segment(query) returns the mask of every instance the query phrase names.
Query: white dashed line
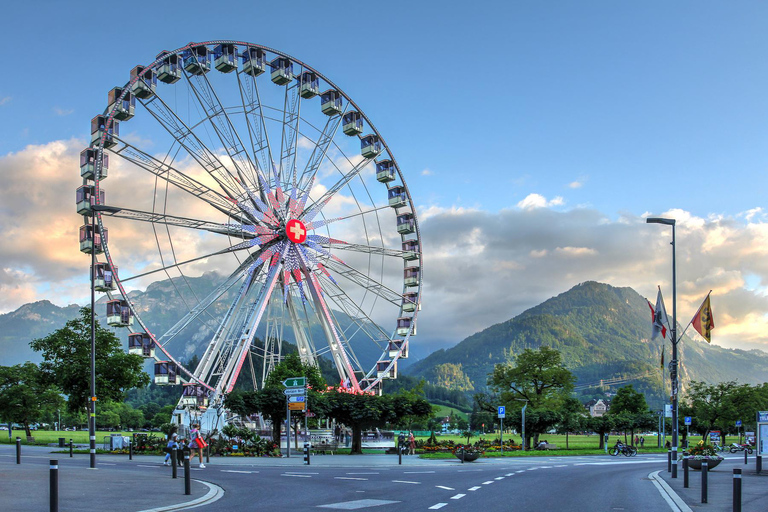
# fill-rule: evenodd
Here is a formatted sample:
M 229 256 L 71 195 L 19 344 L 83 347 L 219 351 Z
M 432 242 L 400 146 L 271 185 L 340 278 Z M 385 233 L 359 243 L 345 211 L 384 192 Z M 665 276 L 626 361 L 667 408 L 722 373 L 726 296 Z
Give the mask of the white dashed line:
M 474 469 L 470 470 L 458 470 L 458 472 L 477 472 L 484 471 L 481 469 Z
M 258 471 L 254 471 L 234 470 L 219 470 L 222 472 L 234 473 L 249 474 L 258 473 Z
M 487 482 L 483 482 L 482 485 L 488 485 L 494 483 L 494 481 L 485 481 Z
M 421 482 L 408 481 L 392 480 L 393 483 L 397 483 L 414 484 L 420 484 Z
M 405 471 L 404 474 L 426 474 L 435 473 L 435 471 Z
M 476 487 L 469 488 L 468 491 L 475 491 L 481 488 L 480 486 L 474 486 Z
M 517 471 L 515 472 L 517 473 L 522 473 L 526 470 L 519 470 Z
M 558 467 L 558 468 L 562 467 L 566 467 L 568 466 L 563 464 L 561 465 L 556 465 L 553 467 Z
M 281 474 L 281 476 L 290 477 L 309 478 L 311 478 L 311 475 L 293 474 Z
M 501 476 L 503 477 L 497 477 L 493 480 L 499 481 L 497 480 L 502 480 L 506 477 Z
M 465 494 L 456 494 L 456 495 L 451 497 L 450 499 L 456 500 L 460 499 L 465 496 L 467 495 Z
M 155 468 L 159 468 L 163 466 L 158 465 L 145 465 L 137 464 L 136 467 L 140 467 Z
M 368 480 L 367 478 L 351 477 L 334 477 L 335 479 L 350 480 L 366 481 Z
M 429 507 L 430 510 L 434 510 L 439 509 L 447 505 L 447 503 L 439 503 Z
M 378 472 L 348 472 L 347 475 L 376 475 L 381 474 Z
M 109 463 L 101 462 L 97 464 L 102 465 L 111 465 L 113 466 L 117 464 L 113 463 Z
M 455 490 L 454 488 L 443 486 L 438 485 L 435 487 L 447 490 Z
M 514 473 L 509 473 L 504 476 L 509 477 L 510 477 L 514 475 Z

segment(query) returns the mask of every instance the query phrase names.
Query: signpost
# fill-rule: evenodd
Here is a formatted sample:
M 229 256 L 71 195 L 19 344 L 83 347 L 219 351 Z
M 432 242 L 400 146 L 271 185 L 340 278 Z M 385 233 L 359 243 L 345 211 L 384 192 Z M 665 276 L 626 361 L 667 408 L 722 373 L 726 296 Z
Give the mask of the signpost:
M 686 427 L 686 443 L 688 442 L 689 432 L 689 427 L 692 423 L 692 417 L 690 416 L 685 416 L 684 419 L 684 423 Z
M 498 406 L 498 417 L 500 420 L 500 438 L 501 452 L 501 456 L 503 456 L 503 420 L 505 417 L 505 406 Z
M 282 383 L 288 388 L 297 388 L 299 387 L 304 388 L 306 385 L 306 377 L 294 377 L 286 379 Z
M 288 388 L 284 390 L 284 395 L 288 397 L 297 396 L 305 396 L 305 389 L 303 388 Z
M 305 399 L 306 393 L 306 377 L 292 377 L 286 379 L 282 382 L 286 387 L 283 394 L 287 397 L 286 433 L 287 457 L 290 457 L 290 448 L 291 414 L 291 410 L 302 411 L 306 411 L 306 403 Z
M 764 455 L 768 455 L 768 411 L 757 411 L 757 449 L 756 453 L 762 457 Z

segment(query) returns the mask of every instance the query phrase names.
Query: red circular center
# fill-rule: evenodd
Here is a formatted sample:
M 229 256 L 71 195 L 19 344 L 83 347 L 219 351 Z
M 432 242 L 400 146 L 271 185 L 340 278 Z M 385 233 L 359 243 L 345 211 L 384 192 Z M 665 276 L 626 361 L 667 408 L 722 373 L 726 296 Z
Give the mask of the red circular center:
M 288 221 L 286 225 L 286 234 L 288 238 L 291 242 L 298 243 L 302 243 L 306 240 L 307 236 L 307 232 L 305 226 L 301 221 L 294 219 Z

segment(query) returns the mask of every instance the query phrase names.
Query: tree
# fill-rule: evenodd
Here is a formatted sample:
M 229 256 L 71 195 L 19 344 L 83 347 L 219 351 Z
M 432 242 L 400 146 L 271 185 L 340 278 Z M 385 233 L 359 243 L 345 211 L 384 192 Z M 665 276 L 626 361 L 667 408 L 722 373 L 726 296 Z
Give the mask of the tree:
M 569 432 L 581 430 L 584 424 L 586 416 L 586 410 L 579 400 L 573 397 L 569 397 L 565 399 L 561 412 L 561 418 L 559 424 L 560 431 L 565 431 L 566 435 L 566 449 L 569 449 Z
M 635 390 L 632 384 L 620 388 L 611 401 L 611 407 L 607 414 L 614 419 L 614 426 L 624 432 L 625 442 L 627 444 L 627 430 L 630 434 L 630 444 L 634 444 L 635 431 L 653 427 L 656 420 L 653 413 L 649 411 L 645 395 Z
M 90 395 L 90 333 L 91 329 L 90 308 L 85 307 L 80 309 L 80 316 L 67 322 L 64 327 L 43 338 L 33 340 L 30 344 L 32 349 L 42 353 L 43 359 L 40 368 L 49 383 L 56 384 L 69 398 L 66 406 L 70 412 L 87 409 Z M 149 377 L 143 370 L 143 357 L 136 355 L 130 355 L 123 351 L 119 339 L 110 330 L 101 327 L 96 321 L 96 385 L 97 395 L 101 401 L 123 401 L 125 391 L 133 387 L 146 386 L 149 382 Z
M 526 411 L 526 446 L 530 446 L 529 439 L 533 438 L 537 443 L 539 434 L 552 428 L 559 420 L 559 412 L 572 390 L 576 377 L 563 365 L 560 352 L 547 346 L 542 346 L 537 350 L 526 349 L 515 358 L 514 364 L 497 364 L 488 379 L 489 386 L 498 393 L 501 404 L 513 409 L 518 408 L 521 400 L 527 400 L 529 405 Z
M 768 401 L 765 395 L 765 385 L 752 387 L 746 384 L 739 385 L 734 380 L 710 385 L 702 382 L 692 382 L 687 394 L 688 398 L 685 404 L 684 411 L 689 413 L 694 418 L 695 422 L 704 432 L 704 438 L 708 437 L 709 430 L 718 429 L 724 434 L 723 443 L 725 443 L 725 434 L 734 429 L 735 420 L 742 420 L 747 424 L 753 424 L 754 411 L 768 406 Z
M 57 388 L 46 381 L 38 366 L 33 363 L 28 362 L 23 364 L 8 367 L 0 366 L 0 416 L 10 424 L 15 423 L 23 425 L 27 437 L 31 437 L 30 424 L 39 420 L 44 414 L 52 412 L 61 407 L 64 402 Z

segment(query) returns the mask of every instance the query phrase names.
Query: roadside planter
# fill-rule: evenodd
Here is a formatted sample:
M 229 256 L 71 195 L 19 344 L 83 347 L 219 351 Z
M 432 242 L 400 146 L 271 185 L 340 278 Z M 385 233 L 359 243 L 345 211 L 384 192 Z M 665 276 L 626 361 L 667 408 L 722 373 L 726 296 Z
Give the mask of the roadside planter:
M 708 470 L 712 470 L 718 465 L 719 465 L 723 458 L 719 456 L 687 456 L 681 458 L 688 461 L 688 467 L 695 470 L 701 470 L 702 462 L 706 461 L 708 465 Z
M 481 453 L 477 451 L 471 451 L 467 450 L 466 452 L 463 448 L 460 448 L 456 450 L 455 449 L 454 454 L 459 460 L 463 460 L 465 462 L 471 462 L 476 461 L 480 457 Z

